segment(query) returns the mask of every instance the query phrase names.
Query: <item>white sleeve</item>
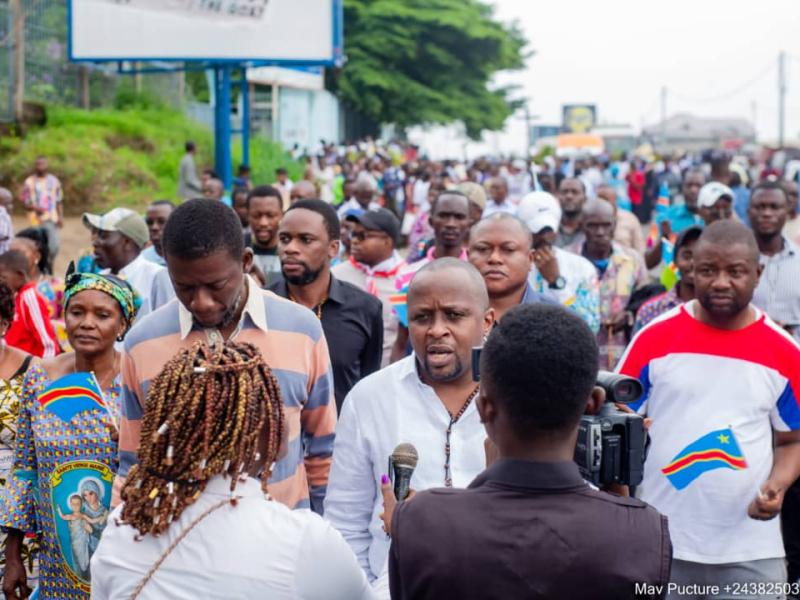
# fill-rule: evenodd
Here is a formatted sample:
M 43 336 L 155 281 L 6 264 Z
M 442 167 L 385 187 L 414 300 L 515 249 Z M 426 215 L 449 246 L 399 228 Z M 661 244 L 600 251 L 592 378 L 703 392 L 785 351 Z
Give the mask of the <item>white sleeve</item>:
M 369 553 L 372 538 L 369 528 L 377 494 L 377 482 L 373 480 L 373 470 L 370 457 L 360 429 L 358 413 L 354 407 L 357 403 L 352 393 L 358 393 L 357 388 L 345 398 L 343 409 L 338 422 L 333 452 L 333 462 L 331 467 L 324 505 L 324 517 L 342 536 L 352 549 L 365 573 L 370 574 Z
M 295 583 L 296 597 L 301 600 L 327 600 L 331 598 L 345 598 L 355 600 L 377 600 L 364 572 L 360 567 L 351 549 L 338 532 L 320 518 L 313 518 L 306 527 L 301 545 L 302 553 L 295 572 Z

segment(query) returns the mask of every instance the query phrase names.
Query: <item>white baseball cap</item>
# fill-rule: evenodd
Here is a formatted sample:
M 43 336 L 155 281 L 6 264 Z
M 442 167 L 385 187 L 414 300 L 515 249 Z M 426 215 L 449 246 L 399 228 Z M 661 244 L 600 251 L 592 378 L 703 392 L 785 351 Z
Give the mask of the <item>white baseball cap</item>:
M 139 214 L 132 210 L 127 208 L 117 207 L 104 214 L 100 214 L 84 213 L 82 219 L 84 226 L 90 229 L 94 228 L 103 231 L 114 232 L 118 232 L 132 240 L 140 248 L 144 247 L 149 239 L 149 234 L 147 226 L 144 220 Z
M 537 234 L 548 227 L 554 231 L 558 231 L 562 214 L 562 210 L 559 202 L 552 194 L 542 191 L 535 191 L 527 194 L 521 199 L 517 209 L 517 216 L 528 225 L 532 233 Z
M 711 182 L 704 185 L 700 190 L 698 197 L 698 207 L 703 208 L 712 208 L 720 198 L 727 196 L 733 201 L 734 195 L 733 191 L 727 186 L 718 182 Z

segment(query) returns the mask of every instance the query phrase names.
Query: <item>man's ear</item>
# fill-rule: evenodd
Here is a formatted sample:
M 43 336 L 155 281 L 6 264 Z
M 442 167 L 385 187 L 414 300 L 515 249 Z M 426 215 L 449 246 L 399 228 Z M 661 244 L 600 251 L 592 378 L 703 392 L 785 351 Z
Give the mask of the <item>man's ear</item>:
M 242 264 L 244 273 L 249 274 L 252 270 L 254 259 L 254 254 L 251 248 L 247 247 L 244 251 L 242 255 Z
M 586 415 L 595 415 L 599 413 L 606 400 L 606 392 L 601 386 L 595 386 L 592 391 L 587 401 L 585 412 Z

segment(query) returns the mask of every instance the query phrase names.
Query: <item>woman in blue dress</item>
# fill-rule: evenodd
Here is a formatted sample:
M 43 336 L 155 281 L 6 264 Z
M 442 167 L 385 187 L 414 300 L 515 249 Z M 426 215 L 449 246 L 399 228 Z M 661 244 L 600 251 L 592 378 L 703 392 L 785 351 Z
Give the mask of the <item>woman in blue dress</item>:
M 23 382 L 13 472 L 0 500 L 0 524 L 8 533 L 6 552 L 7 565 L 2 589 L 8 598 L 26 597 L 29 591 L 21 558 L 22 539 L 25 533 L 37 532 L 41 543 L 39 558 L 39 598 L 57 600 L 90 599 L 89 575 L 81 568 L 85 556 L 74 556 L 70 535 L 71 516 L 75 516 L 69 502 L 77 491 L 82 500 L 82 518 L 91 528 L 87 542 L 90 553 L 96 545 L 105 522 L 100 517 L 108 509 L 109 493 L 103 493 L 102 486 L 110 487 L 117 464 L 116 422 L 119 414 L 120 357 L 113 345 L 128 332 L 140 302 L 130 285 L 118 278 L 88 273 L 72 273 L 67 276 L 65 296 L 66 329 L 73 352 L 37 362 L 31 366 Z

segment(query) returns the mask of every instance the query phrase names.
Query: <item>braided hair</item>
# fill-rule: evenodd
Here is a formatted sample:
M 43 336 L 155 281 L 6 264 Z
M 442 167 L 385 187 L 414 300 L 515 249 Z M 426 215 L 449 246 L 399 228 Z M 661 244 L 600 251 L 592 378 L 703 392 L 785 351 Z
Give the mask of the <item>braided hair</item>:
M 250 344 L 229 342 L 223 345 L 211 347 L 202 342 L 197 342 L 171 359 L 150 385 L 142 427 L 139 463 L 131 468 L 121 496 L 125 503 L 121 521 L 130 524 L 142 535 L 163 533 L 182 512 L 200 496 L 210 478 L 219 474 L 231 474 L 231 504 L 237 504 L 233 492 L 240 477 L 246 477 L 248 470 L 262 459 L 261 452 L 265 452 L 266 463 L 260 478 L 263 492 L 267 494 L 267 483 L 280 450 L 284 423 L 284 414 L 278 382 L 256 347 Z M 266 449 L 261 445 L 266 437 Z

